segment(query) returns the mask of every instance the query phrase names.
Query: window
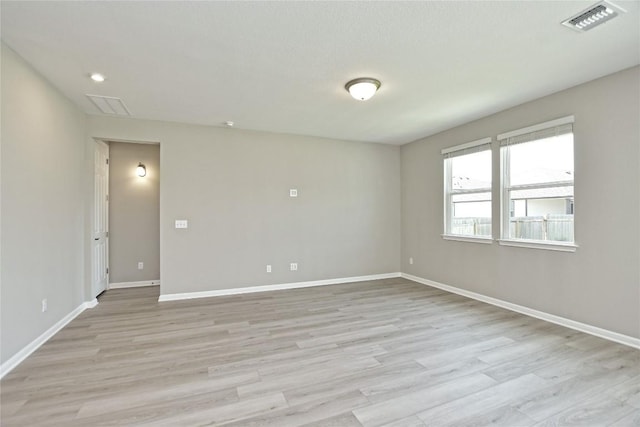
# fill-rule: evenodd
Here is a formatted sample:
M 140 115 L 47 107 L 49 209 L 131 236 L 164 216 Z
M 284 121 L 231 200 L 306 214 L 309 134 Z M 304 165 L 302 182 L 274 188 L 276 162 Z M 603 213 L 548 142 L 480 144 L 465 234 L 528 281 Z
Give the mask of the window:
M 492 234 L 491 221 L 492 204 L 491 189 L 492 183 L 491 138 L 485 138 L 480 140 L 442 150 L 444 156 L 445 190 L 445 227 L 444 236 L 463 236 L 475 238 L 491 238 Z
M 497 136 L 501 146 L 502 174 L 502 238 L 508 240 L 572 244 L 574 240 L 574 188 L 573 117 L 568 117 Z

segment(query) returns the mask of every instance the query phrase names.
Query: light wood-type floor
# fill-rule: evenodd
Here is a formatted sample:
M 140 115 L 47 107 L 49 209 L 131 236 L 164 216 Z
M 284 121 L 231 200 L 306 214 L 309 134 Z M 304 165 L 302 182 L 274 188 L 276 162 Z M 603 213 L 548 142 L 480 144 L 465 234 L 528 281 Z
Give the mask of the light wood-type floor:
M 158 288 L 108 290 L 96 308 L 84 312 L 1 381 L 2 426 L 94 426 L 101 425 L 198 426 L 202 425 L 275 426 L 481 426 L 495 424 L 513 427 L 535 425 L 640 426 L 640 351 L 402 279 L 387 280 L 235 296 L 157 303 Z

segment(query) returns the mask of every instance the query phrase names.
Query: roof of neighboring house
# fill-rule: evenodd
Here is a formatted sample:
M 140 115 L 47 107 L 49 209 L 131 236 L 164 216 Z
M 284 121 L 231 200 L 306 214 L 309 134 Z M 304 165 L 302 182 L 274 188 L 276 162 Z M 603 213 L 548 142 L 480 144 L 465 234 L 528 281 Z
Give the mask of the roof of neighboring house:
M 536 168 L 523 171 L 522 173 L 512 175 L 512 183 L 542 183 L 565 182 L 573 180 L 573 172 L 549 169 Z M 511 194 L 511 200 L 551 198 L 566 198 L 573 197 L 573 185 L 536 189 L 531 189 L 513 190 Z M 454 176 L 452 179 L 452 186 L 453 190 L 468 190 L 490 188 L 491 184 L 487 182 L 467 177 Z M 482 192 L 484 193 L 458 194 L 453 196 L 453 203 L 466 202 L 491 201 L 491 196 L 490 192 Z

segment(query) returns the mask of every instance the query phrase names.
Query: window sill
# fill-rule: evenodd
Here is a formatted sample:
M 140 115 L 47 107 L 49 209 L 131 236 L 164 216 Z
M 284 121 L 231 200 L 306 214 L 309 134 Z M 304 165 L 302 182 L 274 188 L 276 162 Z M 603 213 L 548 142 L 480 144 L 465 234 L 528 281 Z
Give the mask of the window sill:
M 493 239 L 489 237 L 476 237 L 472 236 L 452 235 L 445 234 L 441 235 L 444 240 L 446 240 L 466 242 L 486 244 L 493 244 Z
M 499 239 L 498 241 L 500 245 L 505 246 L 520 247 L 534 249 L 550 250 L 554 251 L 571 252 L 575 252 L 578 247 L 576 244 L 572 243 L 550 242 L 544 241 L 522 240 L 503 239 Z

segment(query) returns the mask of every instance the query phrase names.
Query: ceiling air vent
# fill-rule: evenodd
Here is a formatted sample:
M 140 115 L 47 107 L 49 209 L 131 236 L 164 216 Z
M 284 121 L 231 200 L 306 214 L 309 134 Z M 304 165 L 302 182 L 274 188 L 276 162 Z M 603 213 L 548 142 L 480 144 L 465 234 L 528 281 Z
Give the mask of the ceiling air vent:
M 86 95 L 92 102 L 101 112 L 105 114 L 125 116 L 129 116 L 132 115 L 124 103 L 120 98 L 106 96 L 86 94 Z
M 622 13 L 626 12 L 625 10 L 607 1 L 602 1 L 564 21 L 562 24 L 580 32 L 584 32 L 612 19 Z

